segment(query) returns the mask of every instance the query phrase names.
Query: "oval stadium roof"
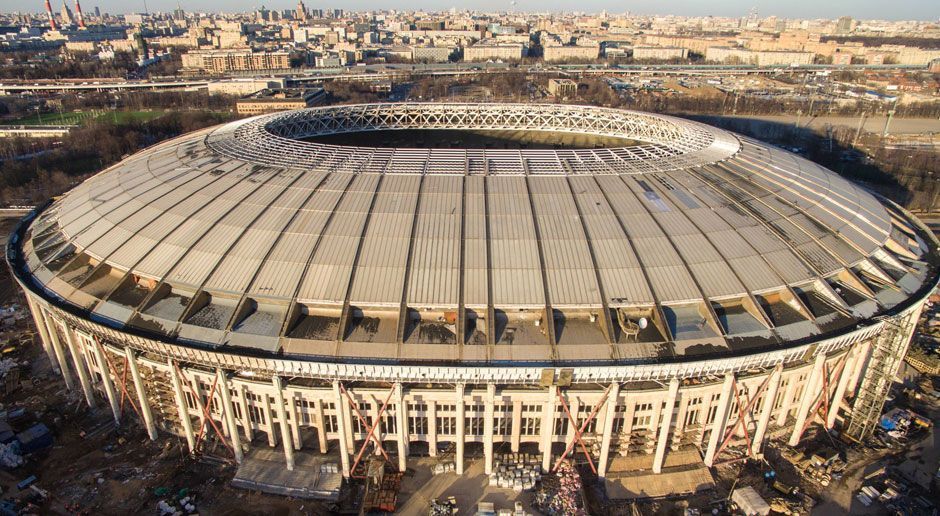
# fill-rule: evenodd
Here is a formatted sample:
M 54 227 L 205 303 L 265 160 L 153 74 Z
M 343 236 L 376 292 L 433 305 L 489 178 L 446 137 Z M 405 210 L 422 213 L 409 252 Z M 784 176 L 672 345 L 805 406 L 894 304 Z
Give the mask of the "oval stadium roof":
M 591 363 L 696 357 L 777 347 L 832 335 L 904 302 L 934 277 L 924 257 L 931 253 L 915 221 L 836 174 L 781 149 L 705 125 L 659 115 L 579 106 L 490 104 L 379 104 L 320 108 L 250 118 L 178 138 L 139 153 L 89 179 L 45 209 L 29 228 L 21 246 L 30 278 L 49 295 L 117 328 L 133 328 L 162 339 L 197 345 L 340 360 Z M 308 142 L 315 136 L 407 129 L 550 131 L 620 137 L 641 143 L 633 146 L 594 149 L 378 148 Z

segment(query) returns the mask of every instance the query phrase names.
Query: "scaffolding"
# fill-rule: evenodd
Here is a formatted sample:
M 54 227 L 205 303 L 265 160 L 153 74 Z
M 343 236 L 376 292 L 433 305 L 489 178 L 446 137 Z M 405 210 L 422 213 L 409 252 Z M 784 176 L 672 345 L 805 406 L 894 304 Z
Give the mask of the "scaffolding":
M 870 436 L 882 411 L 884 403 L 893 382 L 894 377 L 907 350 L 919 311 L 901 316 L 883 319 L 884 325 L 883 331 L 879 333 L 872 344 L 871 355 L 852 407 L 844 434 L 848 439 L 859 442 Z

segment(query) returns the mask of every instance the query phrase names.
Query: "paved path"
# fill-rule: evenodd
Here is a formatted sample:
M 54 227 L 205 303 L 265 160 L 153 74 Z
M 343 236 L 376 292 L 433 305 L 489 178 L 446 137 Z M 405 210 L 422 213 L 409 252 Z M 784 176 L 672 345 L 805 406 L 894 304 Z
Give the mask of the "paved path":
M 791 125 L 796 123 L 799 117 L 800 127 L 807 127 L 813 129 L 824 129 L 827 124 L 838 126 L 846 126 L 854 129 L 858 127 L 860 117 L 837 116 L 813 117 L 790 115 L 731 115 L 718 118 L 762 121 Z M 889 134 L 909 134 L 940 133 L 940 119 L 934 118 L 893 118 L 889 127 Z M 870 132 L 881 133 L 884 128 L 886 117 L 879 116 L 867 118 L 864 124 L 864 130 Z

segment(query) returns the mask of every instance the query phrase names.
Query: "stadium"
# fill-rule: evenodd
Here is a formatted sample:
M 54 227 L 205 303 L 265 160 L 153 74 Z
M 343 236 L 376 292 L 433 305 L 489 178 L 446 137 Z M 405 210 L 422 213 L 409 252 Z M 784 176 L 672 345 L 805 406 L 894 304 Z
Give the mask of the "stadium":
M 218 441 L 240 462 L 257 449 L 276 450 L 284 470 L 299 468 L 299 456 L 324 454 L 339 463 L 344 477 L 357 474 L 365 448 L 403 471 L 412 456 L 448 454 L 460 474 L 473 459 L 491 473 L 496 452 L 525 452 L 537 456 L 546 471 L 565 458 L 588 463 L 603 478 L 616 458 L 641 457 L 655 474 L 670 466 L 669 457 L 692 449 L 706 466 L 757 455 L 771 435 L 797 444 L 815 425 L 860 440 L 871 432 L 927 297 L 938 283 L 938 241 L 907 211 L 813 163 L 774 146 L 688 120 L 644 113 L 575 105 L 390 103 L 323 107 L 254 117 L 189 134 L 144 150 L 101 172 L 26 217 L 8 244 L 7 259 L 27 297 L 46 352 L 72 389 L 81 392 L 90 406 L 110 407 L 116 421 L 138 419 L 154 440 L 161 431 L 181 436 L 193 454 Z

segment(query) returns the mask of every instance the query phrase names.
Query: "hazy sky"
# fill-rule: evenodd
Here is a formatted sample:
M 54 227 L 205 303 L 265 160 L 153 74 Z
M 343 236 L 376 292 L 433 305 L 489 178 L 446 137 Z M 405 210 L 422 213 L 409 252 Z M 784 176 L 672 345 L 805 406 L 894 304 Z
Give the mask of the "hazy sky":
M 756 7 L 760 16 L 774 15 L 791 18 L 834 18 L 845 15 L 866 19 L 904 19 L 937 20 L 940 16 L 940 0 L 787 0 L 671 0 L 643 1 L 589 0 L 550 2 L 531 0 L 517 0 L 515 7 L 510 7 L 510 0 L 463 0 L 459 2 L 452 0 L 329 0 L 325 4 L 312 0 L 306 0 L 307 8 L 341 8 L 349 10 L 386 9 L 448 9 L 455 6 L 462 9 L 536 11 L 545 9 L 596 12 L 606 9 L 609 13 L 666 14 L 732 16 L 744 16 L 752 7 Z M 268 9 L 287 9 L 297 4 L 291 0 L 179 0 L 184 9 L 191 11 L 234 11 L 247 10 L 265 5 Z M 84 11 L 92 11 L 96 5 L 105 13 L 144 12 L 145 0 L 82 0 Z M 0 0 L 0 11 L 37 11 L 42 9 L 42 0 Z M 146 0 L 146 7 L 151 11 L 169 11 L 176 7 L 177 0 Z M 62 0 L 51 0 L 55 11 L 61 7 Z M 75 0 L 67 0 L 71 7 Z

